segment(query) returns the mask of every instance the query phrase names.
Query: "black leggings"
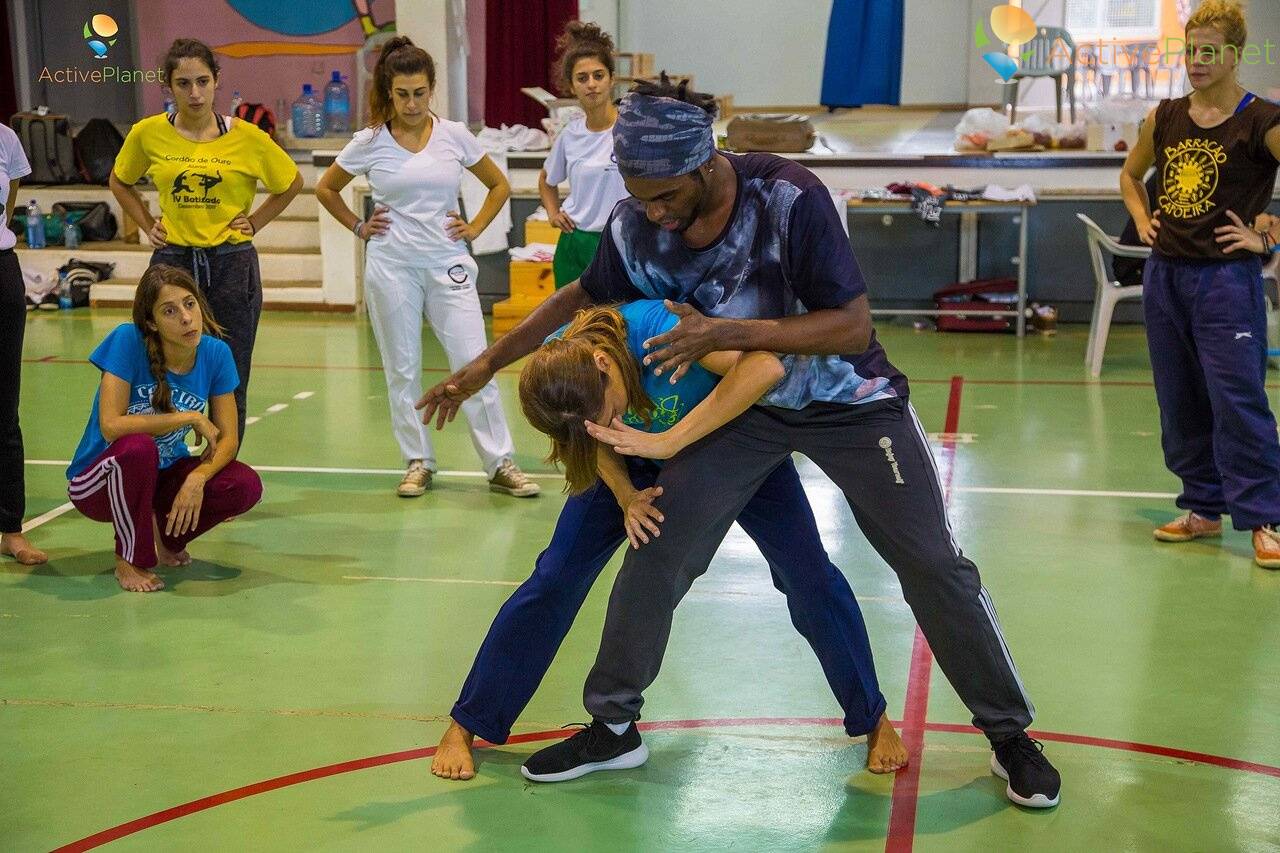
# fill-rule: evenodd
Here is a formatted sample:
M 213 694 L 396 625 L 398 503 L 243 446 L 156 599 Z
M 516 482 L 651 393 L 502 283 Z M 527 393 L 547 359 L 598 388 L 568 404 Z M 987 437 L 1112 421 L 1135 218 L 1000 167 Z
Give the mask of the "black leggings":
M 0 533 L 20 533 L 25 510 L 24 451 L 19 421 L 19 398 L 25 318 L 25 290 L 22 273 L 15 252 L 10 249 L 0 251 Z

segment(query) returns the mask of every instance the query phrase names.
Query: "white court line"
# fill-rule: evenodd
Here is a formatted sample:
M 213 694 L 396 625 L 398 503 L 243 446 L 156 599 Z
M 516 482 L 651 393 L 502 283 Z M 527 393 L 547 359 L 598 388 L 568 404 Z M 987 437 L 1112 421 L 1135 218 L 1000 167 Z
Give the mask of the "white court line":
M 246 427 L 252 425 L 260 421 L 261 418 L 257 416 L 248 416 L 245 421 Z
M 1065 497 L 1103 497 L 1149 499 L 1176 499 L 1177 493 L 1091 490 L 1051 489 L 960 486 L 952 489 L 957 492 L 977 494 L 996 494 Z
M 41 515 L 36 517 L 25 523 L 22 527 L 22 533 L 26 533 L 74 509 L 74 505 L 70 502 L 67 502 Z
M 478 585 L 519 586 L 521 582 L 511 581 L 481 580 L 449 578 L 395 577 L 383 576 L 342 576 L 342 579 L 351 580 L 380 581 L 414 582 L 433 583 Z
M 266 414 L 273 414 L 282 411 L 288 407 L 288 404 L 282 403 L 278 403 L 270 406 L 266 409 Z
M 304 391 L 294 394 L 293 399 L 298 400 L 304 400 L 312 396 L 314 396 L 314 392 L 310 391 Z
M 1138 491 L 1084 490 L 1010 487 L 955 486 L 952 490 L 960 493 L 1038 496 L 1055 497 L 1103 497 L 1164 500 L 1177 498 L 1177 493 Z M 282 473 L 343 474 L 382 476 L 403 474 L 403 469 L 286 466 L 253 465 L 254 469 L 261 472 Z M 436 476 L 447 477 L 488 478 L 483 471 L 466 471 L 446 470 L 436 472 Z M 24 464 L 36 466 L 66 466 L 71 463 L 66 460 L 29 460 Z M 561 474 L 526 474 L 532 479 L 558 480 L 563 478 Z

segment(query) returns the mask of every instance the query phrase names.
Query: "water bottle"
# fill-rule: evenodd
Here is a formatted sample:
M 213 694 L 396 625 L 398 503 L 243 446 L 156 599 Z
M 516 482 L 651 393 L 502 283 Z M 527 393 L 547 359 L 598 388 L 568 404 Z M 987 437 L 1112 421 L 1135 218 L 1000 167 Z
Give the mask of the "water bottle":
M 233 94 L 230 104 L 230 111 L 233 117 L 243 101 L 240 93 L 237 89 Z
M 68 218 L 65 223 L 64 228 L 64 244 L 67 249 L 74 249 L 80 247 L 81 239 L 81 231 L 77 220 Z
M 315 101 L 311 84 L 303 84 L 301 96 L 293 102 L 291 110 L 291 128 L 294 138 L 310 138 L 320 135 L 316 132 Z
M 59 271 L 58 298 L 58 305 L 60 309 L 70 309 L 73 307 L 69 280 L 65 271 Z
M 324 108 L 324 97 L 322 93 L 313 91 L 310 102 L 310 109 L 308 116 L 311 123 L 312 135 L 313 138 L 320 138 L 324 136 L 326 126 Z
M 43 217 L 36 200 L 32 199 L 27 207 L 26 224 L 27 245 L 33 249 L 41 249 L 46 247 L 46 235 Z
M 324 100 L 324 111 L 326 126 L 326 134 L 331 135 L 344 135 L 349 132 L 349 112 L 350 104 L 349 91 L 338 70 L 333 70 L 331 80 L 325 89 Z

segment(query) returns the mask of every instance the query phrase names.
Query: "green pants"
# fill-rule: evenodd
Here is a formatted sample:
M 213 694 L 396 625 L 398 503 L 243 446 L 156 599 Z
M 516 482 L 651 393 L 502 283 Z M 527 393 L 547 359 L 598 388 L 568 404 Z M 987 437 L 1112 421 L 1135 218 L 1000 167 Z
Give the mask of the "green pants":
M 600 242 L 601 233 L 577 229 L 571 232 L 561 233 L 558 240 L 553 261 L 554 286 L 558 289 L 578 279 L 592 261 Z

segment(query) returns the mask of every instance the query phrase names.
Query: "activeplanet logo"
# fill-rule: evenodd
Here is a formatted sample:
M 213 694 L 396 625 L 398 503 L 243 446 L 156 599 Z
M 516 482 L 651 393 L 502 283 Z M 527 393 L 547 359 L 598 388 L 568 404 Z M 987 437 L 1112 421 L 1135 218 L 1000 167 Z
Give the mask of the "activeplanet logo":
M 1037 34 L 1037 25 L 1032 16 L 1022 9 L 1011 5 L 1002 5 L 993 9 L 989 19 L 991 30 L 995 38 L 1013 47 L 1031 41 Z M 1019 69 L 1019 62 L 1002 51 L 989 51 L 983 53 L 983 58 L 999 75 L 1006 82 L 1012 79 Z M 988 48 L 993 42 L 987 34 L 981 20 L 975 24 L 974 43 L 980 49 Z M 1020 59 L 1024 61 L 1031 55 L 1030 51 L 1021 55 Z
M 83 37 L 96 59 L 105 60 L 109 49 L 116 44 L 119 28 L 117 23 L 111 16 L 100 13 L 92 16 L 83 26 Z

